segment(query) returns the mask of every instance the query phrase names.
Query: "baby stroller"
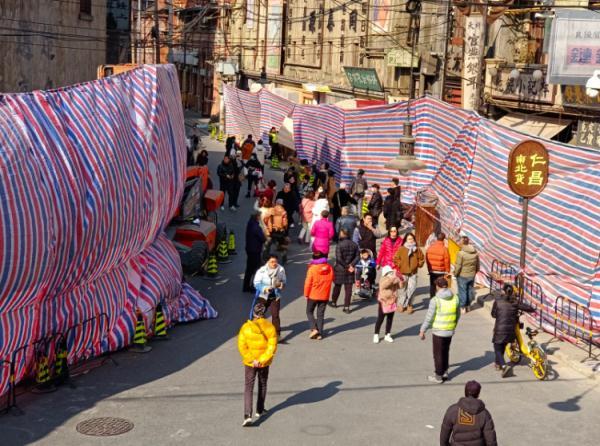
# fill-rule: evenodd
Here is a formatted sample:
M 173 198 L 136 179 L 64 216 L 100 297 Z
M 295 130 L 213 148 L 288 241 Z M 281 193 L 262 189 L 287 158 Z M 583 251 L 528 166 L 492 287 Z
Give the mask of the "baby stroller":
M 371 254 L 368 260 L 359 259 L 355 266 L 355 284 L 354 295 L 362 299 L 371 299 L 377 296 L 377 284 L 375 283 L 376 275 L 376 264 Z

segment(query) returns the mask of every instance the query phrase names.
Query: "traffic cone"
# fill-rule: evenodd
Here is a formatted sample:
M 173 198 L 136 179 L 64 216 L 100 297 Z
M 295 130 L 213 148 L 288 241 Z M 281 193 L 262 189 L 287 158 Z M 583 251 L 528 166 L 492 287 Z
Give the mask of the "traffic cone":
M 273 155 L 271 159 L 271 169 L 275 170 L 279 170 L 280 169 L 279 162 L 277 155 Z
M 63 339 L 58 348 L 56 355 L 56 359 L 54 371 L 54 382 L 60 385 L 64 383 L 69 380 L 68 359 L 68 349 L 67 345 L 66 340 Z
M 216 126 L 214 125 L 210 125 L 210 129 L 209 132 L 211 140 L 216 138 L 217 130 Z
M 223 237 L 220 241 L 218 245 L 217 252 L 217 259 L 218 263 L 230 263 L 227 243 L 225 239 L 225 237 Z
M 135 333 L 133 342 L 133 346 L 129 348 L 129 351 L 137 353 L 145 353 L 149 352 L 153 349 L 145 343 L 147 343 L 147 338 L 146 329 L 142 313 L 139 311 L 137 311 L 137 321 L 135 329 Z
M 235 237 L 234 233 L 232 230 L 229 232 L 228 245 L 228 251 L 229 255 L 237 255 Z
M 223 142 L 224 140 L 224 133 L 221 129 L 218 134 L 217 140 L 220 142 Z
M 216 257 L 213 251 L 209 255 L 208 262 L 206 270 L 207 276 L 209 278 L 216 278 L 218 274 L 218 266 Z
M 57 390 L 51 380 L 49 367 L 48 363 L 48 359 L 47 355 L 43 353 L 39 353 L 39 357 L 36 366 L 36 376 L 35 374 L 36 385 L 32 391 L 32 392 L 37 393 L 47 393 L 52 392 Z
M 166 328 L 166 323 L 162 309 L 162 305 L 159 303 L 156 308 L 155 314 L 154 325 L 154 335 L 153 339 L 158 340 L 167 340 L 169 339 Z

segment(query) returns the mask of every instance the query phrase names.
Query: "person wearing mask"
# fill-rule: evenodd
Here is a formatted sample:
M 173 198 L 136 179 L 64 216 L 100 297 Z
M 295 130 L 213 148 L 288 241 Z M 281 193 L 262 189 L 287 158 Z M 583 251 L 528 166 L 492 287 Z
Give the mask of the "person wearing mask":
M 298 176 L 296 170 L 294 166 L 289 166 L 284 175 L 283 179 L 284 183 L 289 183 L 291 187 L 291 189 L 297 197 L 299 197 L 298 180 Z
M 368 212 L 373 218 L 374 225 L 378 225 L 379 217 L 383 210 L 383 198 L 379 190 L 380 189 L 378 184 L 373 184 L 371 187 L 371 192 L 372 192 L 370 200 L 368 204 Z
M 220 185 L 220 189 L 223 193 L 229 197 L 229 201 L 230 209 L 235 210 L 234 182 L 234 178 L 236 174 L 234 164 L 230 160 L 229 156 L 224 156 L 223 161 L 219 165 L 217 169 L 217 176 L 219 177 Z M 225 209 L 224 206 L 220 206 L 222 211 Z
M 270 255 L 265 265 L 258 269 L 254 278 L 254 286 L 256 290 L 258 302 L 263 301 L 265 304 L 265 308 L 271 310 L 272 322 L 279 338 L 281 330 L 280 311 L 280 303 L 281 293 L 286 283 L 286 274 L 284 268 L 278 264 L 278 257 L 275 255 Z
M 461 248 L 457 255 L 454 267 L 454 274 L 457 279 L 458 293 L 461 309 L 463 313 L 469 312 L 474 285 L 475 278 L 480 268 L 480 262 L 478 253 L 474 246 L 470 244 L 469 238 L 465 234 L 461 234 Z
M 396 267 L 393 260 L 397 250 L 402 246 L 402 239 L 398 235 L 398 231 L 396 227 L 391 227 L 389 231 L 389 235 L 385 237 L 380 247 L 380 250 L 378 254 L 376 263 L 379 269 L 385 266 L 390 266 L 396 271 Z
M 497 371 L 500 371 L 503 378 L 509 375 L 512 369 L 512 363 L 506 364 L 504 357 L 506 346 L 516 340 L 516 333 L 515 329 L 519 319 L 519 311 L 531 312 L 535 311 L 530 306 L 518 303 L 514 294 L 514 288 L 512 284 L 507 283 L 503 285 L 502 294 L 496 298 L 492 306 L 491 315 L 495 320 L 492 339 L 495 355 L 495 367 Z
M 334 236 L 335 233 L 332 222 L 328 220 L 329 214 L 328 210 L 323 210 L 321 214 L 321 219 L 316 221 L 311 228 L 311 235 L 313 238 L 312 248 L 313 252 L 321 252 L 328 255 L 329 251 L 330 243 Z
M 400 182 L 399 178 L 395 177 L 392 180 L 393 188 L 392 186 L 394 196 L 400 203 L 401 201 L 401 189 Z
M 262 176 L 263 166 L 259 161 L 255 153 L 250 156 L 250 159 L 246 162 L 247 176 L 248 189 L 247 191 L 246 198 L 249 198 L 253 189 L 258 184 L 259 180 Z
M 242 144 L 241 149 L 242 154 L 241 155 L 242 160 L 247 161 L 248 161 L 256 146 L 256 145 L 253 139 L 252 135 L 248 135 L 247 137 Z
M 331 200 L 332 202 L 332 213 L 335 225 L 336 221 L 341 215 L 341 211 L 343 207 L 348 207 L 350 204 L 357 205 L 357 201 L 348 193 L 346 183 L 340 183 L 340 187 L 333 195 Z
M 312 212 L 315 202 L 314 197 L 315 195 L 313 191 L 310 191 L 302 198 L 300 206 L 300 215 L 302 224 L 302 228 L 299 234 L 298 239 L 298 244 L 309 244 L 311 237 L 311 232 Z
M 334 278 L 334 273 L 332 268 L 327 262 L 327 254 L 322 252 L 313 252 L 313 259 L 309 265 L 304 285 L 304 295 L 307 300 L 306 312 L 310 327 L 310 339 L 314 339 L 321 340 L 324 335 L 324 316 L 331 289 L 331 285 Z M 315 309 L 317 316 L 315 321 Z
M 261 264 L 261 255 L 263 250 L 263 246 L 266 239 L 265 235 L 260 225 L 259 220 L 261 215 L 260 212 L 255 211 L 249 218 L 246 228 L 245 249 L 247 255 L 245 273 L 243 281 L 243 292 L 256 292 L 256 289 L 252 285 L 252 279 Z
M 398 291 L 402 285 L 402 282 L 392 267 L 386 264 L 382 269 L 377 298 L 378 302 L 378 315 L 375 327 L 375 332 L 373 338 L 373 343 L 379 343 L 379 335 L 382 323 L 386 319 L 385 335 L 384 340 L 389 343 L 393 342 L 391 331 L 394 315 L 397 308 Z
M 232 149 L 236 149 L 236 139 L 235 135 L 229 135 L 226 140 L 225 143 L 225 155 L 229 156 L 230 153 Z
M 439 231 L 436 235 L 436 240 L 427 248 L 426 255 L 426 261 L 430 279 L 430 297 L 433 297 L 436 293 L 436 287 L 435 283 L 438 277 L 446 277 L 450 271 L 450 255 L 445 243 L 445 234 Z
M 383 237 L 384 233 L 373 227 L 373 217 L 369 214 L 365 214 L 360 223 L 354 232 L 353 241 L 362 249 L 366 249 L 370 250 L 374 257 L 377 258 L 376 242 L 377 238 Z
M 366 180 L 364 177 L 364 173 L 365 173 L 363 169 L 359 169 L 356 176 L 353 180 L 350 187 L 351 191 L 351 195 L 357 202 L 358 213 L 359 217 L 363 217 L 362 214 L 362 203 L 366 193 L 368 189 L 368 185 Z
M 339 240 L 336 247 L 334 270 L 335 275 L 334 280 L 334 287 L 331 299 L 331 306 L 337 309 L 337 303 L 341 290 L 342 284 L 344 287 L 344 312 L 349 313 L 352 294 L 352 289 L 354 281 L 354 264 L 359 260 L 359 249 L 356 243 L 351 240 L 347 231 L 342 228 L 339 232 Z
M 479 398 L 481 386 L 477 381 L 472 380 L 466 383 L 464 392 L 465 396 L 447 409 L 442 422 L 440 434 L 440 446 L 458 446 L 462 445 L 475 446 L 498 446 L 494 423 L 491 415 L 486 408 L 484 403 Z
M 358 218 L 354 215 L 349 215 L 349 208 L 345 205 L 341 210 L 341 216 L 335 224 L 336 235 L 339 237 L 339 234 L 342 229 L 346 231 L 347 234 L 354 234 L 354 230 L 356 229 L 358 222 Z
M 246 427 L 252 425 L 253 405 L 253 395 L 254 383 L 258 377 L 258 396 L 256 410 L 256 415 L 258 419 L 266 412 L 265 405 L 269 369 L 277 349 L 278 338 L 274 325 L 264 318 L 265 306 L 263 302 L 259 301 L 254 305 L 252 319 L 244 323 L 238 334 L 238 349 L 242 359 L 245 371 L 244 412 L 244 420 L 242 426 Z
M 294 213 L 298 211 L 298 198 L 296 194 L 292 189 L 291 183 L 285 183 L 282 190 L 278 192 L 276 196 L 276 200 L 283 200 L 283 205 L 287 213 L 287 216 L 290 228 L 294 228 L 294 221 L 293 217 Z
M 411 315 L 414 311 L 412 303 L 417 286 L 417 277 L 418 269 L 424 265 L 424 257 L 419 247 L 417 246 L 415 236 L 411 233 L 407 233 L 404 238 L 402 246 L 398 248 L 394 256 L 393 261 L 396 268 L 404 277 L 405 281 L 405 285 L 400 293 L 400 305 L 399 312 L 406 312 Z
M 425 333 L 430 327 L 432 330 L 432 336 L 434 363 L 435 371 L 434 375 L 428 376 L 428 380 L 433 383 L 441 384 L 448 379 L 449 355 L 449 350 L 452 338 L 460 316 L 460 309 L 457 296 L 448 288 L 448 281 L 444 278 L 438 278 L 436 282 L 437 288 L 436 294 L 430 301 L 427 313 L 419 334 L 421 340 L 425 340 Z
M 394 188 L 387 188 L 387 195 L 384 200 L 382 212 L 385 220 L 386 230 L 389 231 L 392 226 L 397 227 L 399 226 L 392 224 L 392 204 L 394 200 Z
M 304 173 L 300 175 L 301 181 L 299 187 L 299 193 L 301 197 L 305 197 L 308 192 L 313 192 L 314 195 L 314 190 L 311 183 L 310 182 L 310 176 Z

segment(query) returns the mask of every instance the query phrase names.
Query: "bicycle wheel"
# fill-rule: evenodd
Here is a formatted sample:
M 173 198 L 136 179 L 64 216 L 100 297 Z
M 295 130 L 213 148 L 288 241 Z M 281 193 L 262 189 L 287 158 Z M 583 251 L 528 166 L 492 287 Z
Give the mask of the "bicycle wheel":
M 548 370 L 548 365 L 546 355 L 544 351 L 538 346 L 536 346 L 531 349 L 531 367 L 535 377 L 540 380 L 544 380 L 546 378 Z
M 520 348 L 517 341 L 516 340 L 506 345 L 505 352 L 510 361 L 514 364 L 518 364 L 520 362 L 521 356 Z

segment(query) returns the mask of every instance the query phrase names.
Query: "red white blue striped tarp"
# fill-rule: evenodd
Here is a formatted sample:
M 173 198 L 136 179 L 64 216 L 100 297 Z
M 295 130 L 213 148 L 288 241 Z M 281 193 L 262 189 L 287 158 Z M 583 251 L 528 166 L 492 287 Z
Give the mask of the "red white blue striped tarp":
M 137 308 L 143 311 L 150 332 L 153 308 L 161 301 L 169 322 L 186 321 L 196 317 L 215 317 L 216 313 L 204 299 L 181 281 L 181 268 L 176 250 L 162 234 L 179 203 L 183 188 L 185 169 L 185 134 L 176 70 L 171 66 L 145 66 L 121 75 L 52 91 L 0 96 L 0 275 L 0 359 L 12 361 L 14 351 L 53 334 L 65 334 L 69 345 L 69 361 L 74 361 L 128 345 L 133 334 Z M 15 357 L 17 382 L 34 369 L 34 348 L 28 347 Z M 0 395 L 6 390 L 8 382 L 5 372 L 0 370 Z
M 521 226 L 521 204 L 505 183 L 508 152 L 515 144 L 526 139 L 538 139 L 503 127 L 476 114 L 426 96 L 411 103 L 411 113 L 416 141 L 415 154 L 427 164 L 427 169 L 401 177 L 404 201 L 411 201 L 419 190 L 429 189 L 438 195 L 443 226 L 455 232 L 463 230 L 469 234 L 481 252 L 484 270 L 489 271 L 492 259 L 499 259 L 518 266 Z M 600 152 L 541 139 L 548 149 L 551 157 L 551 167 L 548 185 L 542 194 L 531 201 L 526 275 L 541 285 L 551 305 L 558 295 L 565 296 L 589 308 L 596 323 L 596 330 L 600 330 L 600 227 L 598 223 L 600 204 Z M 320 161 L 330 161 L 343 180 L 350 181 L 358 168 L 363 168 L 370 183 L 377 182 L 385 188 L 397 173 L 384 168 L 384 164 L 397 154 L 398 141 L 407 112 L 407 103 L 400 103 L 345 111 L 332 105 L 310 106 L 297 105 L 293 111 L 295 147 L 300 157 Z M 227 110 L 228 116 L 239 114 L 240 110 Z

